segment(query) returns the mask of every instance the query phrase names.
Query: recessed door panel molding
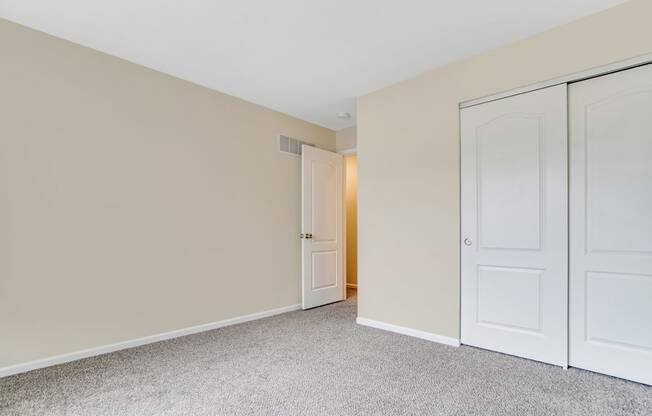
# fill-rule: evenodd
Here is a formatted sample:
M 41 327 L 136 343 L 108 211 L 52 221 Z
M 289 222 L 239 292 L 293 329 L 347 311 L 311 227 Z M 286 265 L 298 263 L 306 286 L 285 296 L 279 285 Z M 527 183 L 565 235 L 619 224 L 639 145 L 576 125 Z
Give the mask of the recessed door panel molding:
M 543 201 L 542 170 L 544 162 L 541 150 L 543 143 L 543 114 L 510 113 L 492 120 L 476 129 L 478 203 L 478 227 L 479 247 L 486 248 L 528 250 L 540 250 L 542 232 L 541 205 Z
M 462 280 L 461 337 L 463 343 L 562 366 L 567 364 L 567 98 L 565 85 L 552 87 L 479 105 L 461 110 L 461 150 Z
M 652 229 L 652 198 L 644 198 L 651 192 L 652 164 L 652 85 L 622 91 L 585 106 L 585 120 L 587 124 L 584 141 L 586 189 L 587 252 L 598 252 L 620 254 L 652 254 L 652 240 L 647 233 Z
M 313 242 L 318 241 L 322 242 L 331 241 L 336 241 L 337 237 L 338 205 L 337 207 L 338 200 L 337 195 L 339 187 L 338 182 L 338 167 L 336 161 L 312 161 L 311 165 L 312 173 L 312 189 L 319 189 L 319 192 L 313 192 L 312 197 L 312 221 L 311 226 L 313 237 Z
M 541 333 L 542 328 L 541 303 L 541 286 L 544 270 L 484 266 L 480 266 L 477 275 L 478 280 L 477 287 L 477 323 L 481 325 L 487 325 L 515 331 L 527 331 L 533 333 Z M 521 313 L 513 313 L 516 309 Z
M 338 301 L 344 299 L 345 288 L 344 279 L 343 244 L 344 226 L 343 220 L 344 206 L 343 164 L 341 155 L 303 144 L 301 165 L 302 179 L 302 227 L 301 236 L 302 258 L 302 308 L 306 309 Z
M 337 256 L 337 251 L 324 251 L 320 252 L 312 252 L 312 291 L 317 290 L 336 287 L 337 283 L 337 265 L 338 261 Z
M 594 342 L 611 344 L 617 347 L 625 347 L 652 352 L 652 340 L 649 336 L 650 319 L 652 319 L 652 275 L 597 272 L 586 272 L 586 339 L 589 343 Z M 623 325 L 623 321 L 627 321 L 627 325 Z
M 648 65 L 569 85 L 570 186 L 570 365 L 600 372 L 652 385 L 652 66 Z

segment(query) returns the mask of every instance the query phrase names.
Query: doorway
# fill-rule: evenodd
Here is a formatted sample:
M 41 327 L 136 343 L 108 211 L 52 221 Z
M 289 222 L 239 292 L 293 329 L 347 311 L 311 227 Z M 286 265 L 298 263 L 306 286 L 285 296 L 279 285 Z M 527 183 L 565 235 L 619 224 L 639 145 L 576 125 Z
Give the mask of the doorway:
M 350 298 L 355 298 L 357 291 L 357 157 L 352 149 L 340 154 L 303 144 L 301 156 L 301 209 L 302 293 L 302 309 L 309 309 Z
M 357 154 L 352 153 L 344 155 L 345 175 L 345 225 L 346 233 L 345 243 L 346 263 L 345 273 L 346 279 L 346 299 L 357 296 L 358 279 L 357 281 L 357 189 L 358 185 L 357 174 Z

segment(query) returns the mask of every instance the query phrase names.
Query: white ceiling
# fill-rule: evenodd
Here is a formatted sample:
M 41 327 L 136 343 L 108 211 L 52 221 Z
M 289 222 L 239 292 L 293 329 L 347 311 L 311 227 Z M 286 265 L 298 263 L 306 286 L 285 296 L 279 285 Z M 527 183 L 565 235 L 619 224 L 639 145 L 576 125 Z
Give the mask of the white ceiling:
M 433 68 L 528 36 L 623 2 L 625 0 L 55 0 L 0 0 L 0 16 L 42 31 L 297 117 L 336 130 L 355 125 L 355 97 L 414 76 Z M 339 120 L 335 114 L 341 111 L 351 112 L 351 120 Z

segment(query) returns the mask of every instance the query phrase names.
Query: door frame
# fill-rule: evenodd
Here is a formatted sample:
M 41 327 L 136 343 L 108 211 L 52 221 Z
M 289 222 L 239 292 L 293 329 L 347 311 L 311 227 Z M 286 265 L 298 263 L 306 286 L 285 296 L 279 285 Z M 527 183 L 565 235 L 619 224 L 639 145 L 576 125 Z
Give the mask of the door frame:
M 497 93 L 473 99 L 461 101 L 458 105 L 458 205 L 458 216 L 459 222 L 457 248 L 461 247 L 463 237 L 462 232 L 462 168 L 461 164 L 462 156 L 462 136 L 461 113 L 462 109 L 526 93 L 553 86 L 565 84 L 568 91 L 569 84 L 614 73 L 652 64 L 652 53 L 637 56 L 584 70 L 548 80 L 539 82 Z M 460 250 L 458 257 L 458 323 L 459 338 L 461 342 L 462 322 L 462 256 Z M 570 331 L 570 322 L 567 323 L 567 331 Z M 570 148 L 570 136 L 566 145 Z M 570 343 L 565 347 L 570 351 Z M 568 369 L 568 363 L 563 368 Z M 566 278 L 570 280 L 570 273 Z M 567 163 L 571 163 L 569 157 Z M 570 290 L 569 284 L 566 290 Z

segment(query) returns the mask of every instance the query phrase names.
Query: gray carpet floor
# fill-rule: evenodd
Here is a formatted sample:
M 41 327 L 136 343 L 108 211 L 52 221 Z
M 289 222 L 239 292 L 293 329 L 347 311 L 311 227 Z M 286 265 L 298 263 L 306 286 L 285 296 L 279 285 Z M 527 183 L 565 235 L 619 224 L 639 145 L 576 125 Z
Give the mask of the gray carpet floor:
M 362 326 L 355 325 L 356 304 L 354 299 L 307 311 L 296 312 L 131 349 L 0 379 L 0 415 L 372 415 L 648 415 L 652 415 L 652 387 L 575 369 L 566 370 L 518 358 L 468 347 L 454 348 Z

